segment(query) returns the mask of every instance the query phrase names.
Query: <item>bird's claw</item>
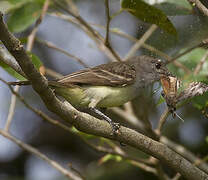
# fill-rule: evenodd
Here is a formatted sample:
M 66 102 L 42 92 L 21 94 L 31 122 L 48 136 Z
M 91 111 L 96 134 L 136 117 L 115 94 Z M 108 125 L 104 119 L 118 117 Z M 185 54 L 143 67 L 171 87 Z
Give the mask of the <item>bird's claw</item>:
M 113 132 L 114 135 L 117 135 L 119 132 L 120 125 L 121 124 L 117 123 L 112 122 L 111 125 Z

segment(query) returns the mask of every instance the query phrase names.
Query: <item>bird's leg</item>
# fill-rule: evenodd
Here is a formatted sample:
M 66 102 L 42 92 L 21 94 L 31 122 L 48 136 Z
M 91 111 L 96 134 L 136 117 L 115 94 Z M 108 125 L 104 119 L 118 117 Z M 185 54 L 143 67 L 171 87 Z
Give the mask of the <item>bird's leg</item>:
M 120 127 L 120 124 L 118 123 L 113 122 L 110 118 L 103 113 L 97 109 L 93 107 L 89 107 L 89 110 L 94 113 L 98 115 L 103 119 L 108 122 L 111 126 L 113 131 L 113 134 L 118 134 L 118 131 Z

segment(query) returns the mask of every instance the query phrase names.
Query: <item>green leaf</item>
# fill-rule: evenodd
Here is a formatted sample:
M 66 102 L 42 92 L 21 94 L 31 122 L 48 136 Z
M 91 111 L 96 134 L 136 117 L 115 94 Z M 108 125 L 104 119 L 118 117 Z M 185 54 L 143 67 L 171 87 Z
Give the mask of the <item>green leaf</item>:
M 43 4 L 45 0 L 7 0 L 8 2 L 15 5 L 20 4 L 27 2 L 27 3 L 30 2 L 42 3 Z
M 27 80 L 22 76 L 9 66 L 7 64 L 0 60 L 0 66 L 7 72 L 12 76 L 19 80 Z
M 168 16 L 184 15 L 188 15 L 192 14 L 192 11 L 189 9 L 181 6 L 177 4 L 164 2 L 165 3 L 155 4 L 154 6 L 162 11 Z
M 122 9 L 127 11 L 141 20 L 145 22 L 146 22 L 158 25 L 158 26 L 166 32 L 173 35 L 177 36 L 177 33 L 175 28 L 171 22 L 163 12 L 155 7 L 150 5 L 146 3 L 141 0 L 122 0 L 121 3 L 121 5 Z
M 19 80 L 26 80 L 23 76 L 18 73 L 13 69 L 5 63 L 4 62 L 0 60 L 0 66 L 12 76 Z M 32 61 L 32 62 L 36 68 L 36 69 L 40 70 L 40 69 L 43 65 L 43 64 L 39 58 L 35 55 L 29 52 L 28 53 L 28 54 L 30 57 Z
M 190 4 L 187 0 L 165 0 L 165 2 L 172 3 L 185 8 L 191 10 L 192 10 L 192 6 Z
M 12 4 L 16 4 L 28 1 L 29 0 L 8 0 L 8 2 Z
M 206 108 L 206 106 L 208 103 L 208 92 L 205 93 L 205 94 L 198 96 L 197 96 L 193 98 L 192 99 L 192 105 L 196 108 L 200 110 L 202 110 L 205 106 Z
M 37 69 L 39 70 L 42 65 L 43 67 L 43 63 L 42 62 L 39 58 L 39 57 L 34 54 L 30 52 L 27 52 L 30 57 L 32 61 L 32 62 L 36 68 Z
M 26 29 L 31 25 L 39 18 L 42 8 L 42 3 L 38 2 L 28 2 L 30 3 L 22 4 L 24 5 L 16 9 L 12 12 L 10 17 L 9 18 L 8 22 L 8 26 L 10 30 L 10 31 L 18 33 L 17 32 L 25 31 L 24 30 Z

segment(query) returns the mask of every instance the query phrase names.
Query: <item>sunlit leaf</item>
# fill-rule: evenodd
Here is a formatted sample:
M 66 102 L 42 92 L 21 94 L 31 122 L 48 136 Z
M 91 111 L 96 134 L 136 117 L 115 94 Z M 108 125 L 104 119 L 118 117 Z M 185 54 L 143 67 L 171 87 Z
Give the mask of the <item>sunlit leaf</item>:
M 165 14 L 165 13 L 158 9 L 146 3 L 141 0 L 122 0 L 121 3 L 121 7 L 122 9 L 127 11 L 141 20 L 145 22 L 146 22 L 158 25 L 159 27 L 168 33 L 169 33 L 176 36 L 177 34 L 176 30 L 172 23 L 171 22 Z
M 115 160 L 113 161 L 120 162 L 122 159 L 122 157 L 117 155 L 108 154 L 104 156 L 99 160 L 99 162 L 97 163 L 102 164 L 110 160 Z

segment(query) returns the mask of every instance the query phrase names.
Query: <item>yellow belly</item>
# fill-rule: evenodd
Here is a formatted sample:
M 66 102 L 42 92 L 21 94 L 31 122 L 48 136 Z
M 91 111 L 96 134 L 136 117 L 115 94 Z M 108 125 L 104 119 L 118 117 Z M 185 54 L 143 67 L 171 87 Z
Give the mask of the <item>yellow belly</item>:
M 121 87 L 116 87 L 96 86 L 92 87 L 90 86 L 86 86 L 70 88 L 62 88 L 56 87 L 54 92 L 60 96 L 61 96 L 74 106 L 83 107 L 84 107 L 88 106 L 90 102 L 94 99 L 100 98 L 101 99 L 97 105 L 95 106 L 98 107 L 110 107 L 119 106 L 133 99 L 137 94 L 136 90 L 133 86 L 129 85 L 131 86 Z

